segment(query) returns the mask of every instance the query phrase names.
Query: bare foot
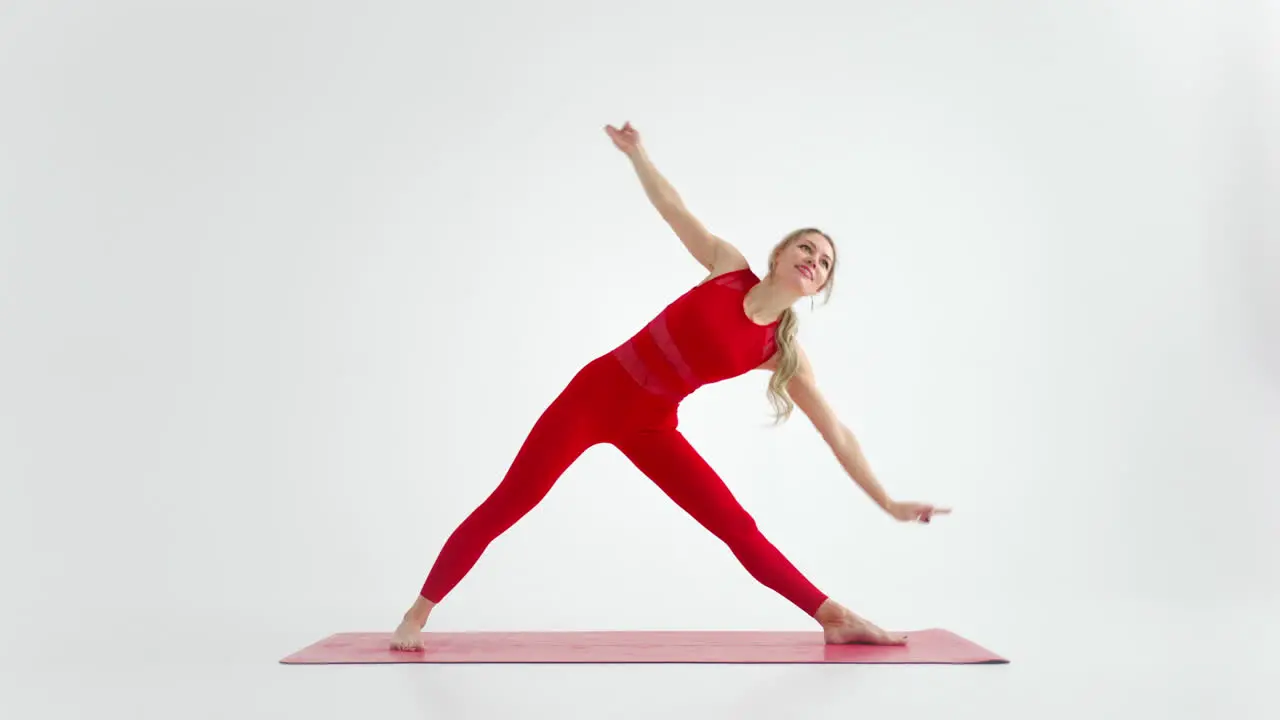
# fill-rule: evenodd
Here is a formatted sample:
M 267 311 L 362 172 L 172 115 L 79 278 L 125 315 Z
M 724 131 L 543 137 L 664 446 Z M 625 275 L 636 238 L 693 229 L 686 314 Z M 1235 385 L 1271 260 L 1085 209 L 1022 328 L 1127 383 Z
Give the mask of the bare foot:
M 420 651 L 424 649 L 420 628 L 413 622 L 406 618 L 397 627 L 390 642 L 390 649 L 398 651 Z
M 845 608 L 828 600 L 823 606 L 816 617 L 823 626 L 825 643 L 835 644 L 906 645 L 907 635 L 896 633 L 889 633 Z
M 435 604 L 419 596 L 412 607 L 404 615 L 401 622 L 394 632 L 389 645 L 392 650 L 401 651 L 422 651 L 424 647 L 421 631 L 425 624 L 434 605 Z

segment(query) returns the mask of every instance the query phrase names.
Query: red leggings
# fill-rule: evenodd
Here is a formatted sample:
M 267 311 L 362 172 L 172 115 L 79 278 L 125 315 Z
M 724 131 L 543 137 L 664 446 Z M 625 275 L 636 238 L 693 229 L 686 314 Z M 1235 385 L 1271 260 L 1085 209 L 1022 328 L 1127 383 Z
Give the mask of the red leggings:
M 421 596 L 438 604 L 473 567 L 490 543 L 534 508 L 563 473 L 588 448 L 599 443 L 612 443 L 663 491 L 700 524 L 722 540 L 752 576 L 812 617 L 826 598 L 763 536 L 752 517 L 744 510 L 721 479 L 676 428 L 676 406 L 639 387 L 612 355 L 605 355 L 584 366 L 535 423 L 499 485 L 447 539 L 422 588 Z

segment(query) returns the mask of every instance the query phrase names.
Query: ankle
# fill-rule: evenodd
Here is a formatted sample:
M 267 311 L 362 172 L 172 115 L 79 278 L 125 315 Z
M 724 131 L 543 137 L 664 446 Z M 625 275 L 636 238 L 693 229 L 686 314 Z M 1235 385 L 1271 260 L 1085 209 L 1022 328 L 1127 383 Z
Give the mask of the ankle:
M 814 615 L 814 617 L 821 625 L 825 626 L 838 624 L 843 621 L 845 615 L 845 611 L 843 607 L 833 600 L 829 598 L 823 602 Z
M 428 619 L 428 614 L 423 614 L 410 612 L 406 612 L 402 617 L 402 621 L 420 630 L 423 629 Z
M 414 625 L 420 629 L 424 627 L 435 604 L 423 597 L 419 596 L 415 601 L 412 607 L 404 613 L 403 620 Z

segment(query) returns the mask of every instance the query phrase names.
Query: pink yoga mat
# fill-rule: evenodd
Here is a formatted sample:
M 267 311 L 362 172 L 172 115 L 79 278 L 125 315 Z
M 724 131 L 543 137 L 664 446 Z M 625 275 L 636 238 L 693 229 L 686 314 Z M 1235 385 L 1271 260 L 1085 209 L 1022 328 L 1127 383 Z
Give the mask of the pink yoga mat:
M 282 664 L 492 663 L 758 663 L 979 664 L 1008 663 L 1006 659 L 945 629 L 931 629 L 909 632 L 906 646 L 826 645 L 820 632 L 736 631 L 613 631 L 555 632 L 424 632 L 425 650 L 416 652 L 389 650 L 390 633 L 338 633 L 282 658 Z

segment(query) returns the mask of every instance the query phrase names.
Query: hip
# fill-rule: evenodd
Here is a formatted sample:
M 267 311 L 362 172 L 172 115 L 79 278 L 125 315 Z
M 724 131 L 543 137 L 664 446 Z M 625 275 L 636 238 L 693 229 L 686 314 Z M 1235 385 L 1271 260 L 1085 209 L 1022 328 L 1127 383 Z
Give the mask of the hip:
M 657 395 L 643 387 L 613 351 L 594 358 L 579 369 L 565 387 L 557 400 L 571 402 L 586 412 L 593 414 L 609 429 L 619 431 L 675 428 L 678 423 L 679 400 Z

